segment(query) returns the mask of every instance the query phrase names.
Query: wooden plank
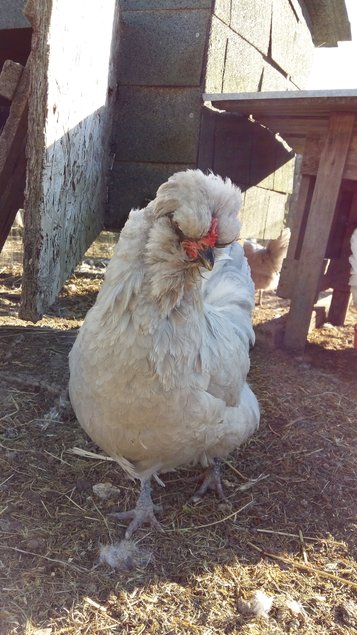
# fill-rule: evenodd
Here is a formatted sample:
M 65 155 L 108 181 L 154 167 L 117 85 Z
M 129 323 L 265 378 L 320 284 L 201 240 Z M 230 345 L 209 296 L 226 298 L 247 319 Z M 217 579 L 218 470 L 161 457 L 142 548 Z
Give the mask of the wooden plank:
M 285 258 L 283 262 L 280 274 L 278 287 L 276 292 L 278 296 L 287 299 L 291 298 L 292 290 L 294 286 L 298 264 L 298 260 Z
M 293 136 L 299 136 L 304 137 L 311 132 L 315 132 L 322 135 L 327 133 L 328 125 L 328 117 L 324 118 L 308 116 L 303 117 L 298 115 L 284 116 L 270 116 L 256 115 L 255 118 L 258 122 L 279 134 L 284 138 L 288 135 Z
M 214 146 L 215 136 L 216 120 L 218 113 L 206 107 L 202 107 L 201 120 L 199 143 L 198 162 L 197 167 L 204 171 L 211 169 L 213 169 L 214 155 Z
M 314 140 L 314 145 L 309 148 L 309 152 L 304 152 L 303 169 L 304 173 L 313 175 L 317 173 L 321 153 L 324 143 L 324 136 L 315 135 Z M 354 131 L 345 165 L 343 176 L 344 179 L 357 180 L 357 132 Z
M 37 2 L 30 0 L 26 7 L 26 14 L 33 26 L 31 77 L 31 98 L 29 104 L 28 131 L 32 143 L 28 144 L 27 177 L 25 198 L 24 267 L 20 314 L 23 319 L 37 321 L 55 300 L 63 284 L 101 229 L 107 198 L 107 178 L 110 154 L 110 136 L 115 100 L 117 56 L 113 57 L 112 36 L 119 32 L 119 9 L 116 0 L 77 0 L 74 4 L 56 0 L 44 0 Z
M 287 143 L 289 147 L 291 147 L 296 154 L 302 155 L 304 154 L 305 142 L 305 137 L 300 137 L 294 136 L 286 135 L 283 137 L 285 142 Z
M 29 62 L 23 71 L 11 105 L 9 115 L 0 136 L 0 252 L 3 246 L 19 208 L 23 206 L 25 183 L 25 168 L 26 164 L 25 153 L 27 130 L 28 98 L 29 88 Z
M 327 318 L 328 322 L 334 325 L 339 326 L 343 326 L 345 321 L 350 299 L 350 289 L 340 289 L 336 288 L 333 292 L 331 303 Z M 346 269 L 347 273 L 347 280 L 350 274 L 350 268 Z
M 254 132 L 256 125 L 247 119 L 224 113 L 225 114 L 217 114 L 215 131 L 213 163 L 213 171 L 223 176 L 228 177 L 245 189 L 251 184 L 250 175 L 250 166 L 252 162 L 252 148 Z
M 326 137 L 314 132 L 313 134 L 309 135 L 308 142 L 308 146 L 305 147 L 305 151 L 303 156 L 302 167 L 302 173 L 309 175 L 316 175 L 318 171 L 319 164 L 322 151 L 325 143 Z
M 5 98 L 11 101 L 13 98 L 18 84 L 23 71 L 23 65 L 11 60 L 6 60 L 3 65 L 0 75 L 0 96 Z
M 349 285 L 350 269 L 349 257 L 351 253 L 350 243 L 352 234 L 357 225 L 357 193 L 353 193 L 351 205 L 345 226 L 345 231 L 342 243 L 341 254 L 337 260 L 332 260 L 330 264 L 328 275 L 330 279 L 332 288 L 334 289 L 331 303 L 328 315 L 329 322 L 337 326 L 341 326 L 344 324 L 350 299 L 350 287 Z
M 310 176 L 302 175 L 300 183 L 298 196 L 292 216 L 291 229 L 291 235 L 286 258 L 283 263 L 280 275 L 277 291 L 277 295 L 284 298 L 291 298 L 292 295 L 298 268 L 298 260 L 300 253 L 302 241 L 305 233 L 306 222 L 311 201 L 314 184 L 314 180 Z
M 357 112 L 357 90 L 353 90 L 280 91 L 253 93 L 237 93 L 215 94 L 203 93 L 203 101 L 210 101 L 216 107 L 227 111 L 238 112 L 247 116 L 251 115 L 278 116 L 294 115 L 311 117 L 312 115 L 325 118 L 334 112 L 340 111 Z
M 350 113 L 336 113 L 331 115 L 328 134 L 322 152 L 302 246 L 296 278 L 291 300 L 291 305 L 287 320 L 284 344 L 288 349 L 303 350 L 306 341 L 312 310 L 318 290 L 326 248 L 333 219 L 338 196 L 353 129 L 355 115 Z

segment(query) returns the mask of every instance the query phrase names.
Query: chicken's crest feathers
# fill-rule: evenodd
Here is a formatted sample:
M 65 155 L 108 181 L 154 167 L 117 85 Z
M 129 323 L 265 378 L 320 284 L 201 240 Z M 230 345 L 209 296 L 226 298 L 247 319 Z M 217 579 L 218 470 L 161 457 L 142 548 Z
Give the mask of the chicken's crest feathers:
M 229 178 L 225 179 L 213 174 L 205 175 L 201 170 L 188 170 L 177 173 L 170 177 L 168 181 L 159 187 L 154 203 L 154 213 L 157 218 L 171 214 L 173 218 L 187 238 L 199 238 L 208 233 L 212 222 L 212 215 L 218 219 L 218 234 L 220 243 L 227 244 L 233 241 L 239 236 L 240 224 L 237 218 L 241 203 L 241 194 L 239 188 L 234 185 Z

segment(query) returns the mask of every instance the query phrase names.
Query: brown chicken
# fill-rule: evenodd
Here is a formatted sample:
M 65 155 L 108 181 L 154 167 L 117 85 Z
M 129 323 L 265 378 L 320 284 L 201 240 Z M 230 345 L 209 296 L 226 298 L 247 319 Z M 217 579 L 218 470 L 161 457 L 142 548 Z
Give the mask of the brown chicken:
M 264 290 L 275 290 L 278 286 L 281 267 L 287 252 L 290 238 L 290 228 L 285 228 L 278 238 L 270 240 L 265 247 L 256 242 L 249 240 L 245 240 L 243 244 L 244 253 L 248 261 L 251 271 L 251 275 L 256 289 L 259 293 L 259 299 L 258 303 L 262 305 L 262 295 Z

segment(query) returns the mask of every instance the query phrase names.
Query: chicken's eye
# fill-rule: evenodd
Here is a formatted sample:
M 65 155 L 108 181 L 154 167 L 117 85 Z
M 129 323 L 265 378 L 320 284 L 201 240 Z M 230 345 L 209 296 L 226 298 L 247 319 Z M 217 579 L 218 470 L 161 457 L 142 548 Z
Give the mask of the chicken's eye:
M 172 219 L 172 214 L 169 214 L 170 218 L 171 224 L 174 230 L 180 241 L 181 242 L 185 240 L 186 238 L 184 234 L 176 221 Z

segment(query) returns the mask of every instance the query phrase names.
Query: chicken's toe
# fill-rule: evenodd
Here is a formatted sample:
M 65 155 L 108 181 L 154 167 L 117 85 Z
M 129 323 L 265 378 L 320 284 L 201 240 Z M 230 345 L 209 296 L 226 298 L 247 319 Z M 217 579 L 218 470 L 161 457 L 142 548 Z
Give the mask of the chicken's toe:
M 113 517 L 120 520 L 131 520 L 131 521 L 125 533 L 125 539 L 130 539 L 134 532 L 139 528 L 146 524 L 150 525 L 154 529 L 161 531 L 163 531 L 161 525 L 155 516 L 155 511 L 161 511 L 161 507 L 154 504 L 151 498 L 151 494 L 150 481 L 144 481 L 142 484 L 140 494 L 135 508 L 131 510 L 122 512 L 114 512 L 110 514 Z
M 203 481 L 199 489 L 195 493 L 192 499 L 194 503 L 197 502 L 210 490 L 215 491 L 219 498 L 225 498 L 225 496 L 221 480 L 220 467 L 220 463 L 216 459 L 213 465 L 206 473 Z

